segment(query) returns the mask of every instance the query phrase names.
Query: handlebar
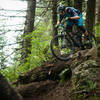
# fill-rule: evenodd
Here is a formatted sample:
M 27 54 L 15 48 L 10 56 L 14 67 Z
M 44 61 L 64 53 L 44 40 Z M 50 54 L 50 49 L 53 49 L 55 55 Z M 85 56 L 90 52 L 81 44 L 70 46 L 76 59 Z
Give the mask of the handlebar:
M 55 28 L 58 28 L 60 26 L 64 28 L 64 23 L 70 18 L 68 17 L 67 17 L 63 19 L 59 25 L 55 25 Z
M 68 17 L 64 18 L 63 19 L 61 22 L 62 23 L 64 23 L 70 18 Z

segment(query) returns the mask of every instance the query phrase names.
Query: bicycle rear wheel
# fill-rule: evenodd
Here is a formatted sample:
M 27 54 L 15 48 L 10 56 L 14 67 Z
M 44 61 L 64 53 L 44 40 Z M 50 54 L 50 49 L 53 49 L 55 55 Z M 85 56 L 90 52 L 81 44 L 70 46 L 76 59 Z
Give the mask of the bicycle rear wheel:
M 71 55 L 74 51 L 74 48 L 73 43 L 70 38 L 69 40 L 67 35 L 58 35 L 54 37 L 51 41 L 51 50 L 53 55 L 60 60 L 65 61 L 69 60 L 71 56 Z

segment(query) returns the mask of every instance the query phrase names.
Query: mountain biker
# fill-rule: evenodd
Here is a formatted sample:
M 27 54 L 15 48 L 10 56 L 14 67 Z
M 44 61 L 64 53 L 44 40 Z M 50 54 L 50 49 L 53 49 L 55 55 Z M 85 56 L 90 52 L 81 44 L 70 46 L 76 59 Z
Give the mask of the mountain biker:
M 58 26 L 61 22 L 63 19 L 68 19 L 66 20 L 67 22 L 66 29 L 67 29 L 71 36 L 73 36 L 72 31 L 73 26 L 74 24 L 77 25 L 78 28 L 81 32 L 82 30 L 82 34 L 83 32 L 86 37 L 87 42 L 89 39 L 88 33 L 84 27 L 83 22 L 83 20 L 82 13 L 78 10 L 72 7 L 67 7 L 63 5 L 59 5 L 57 9 L 57 13 L 59 14 L 59 19 L 56 26 Z M 81 45 L 82 49 L 84 49 L 83 45 Z

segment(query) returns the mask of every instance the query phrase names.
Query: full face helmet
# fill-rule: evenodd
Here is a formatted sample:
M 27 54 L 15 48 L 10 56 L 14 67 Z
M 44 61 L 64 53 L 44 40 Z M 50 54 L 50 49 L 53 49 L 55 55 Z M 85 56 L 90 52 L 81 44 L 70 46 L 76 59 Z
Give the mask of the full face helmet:
M 57 9 L 57 13 L 61 13 L 66 10 L 64 9 L 67 8 L 63 5 L 59 5 Z

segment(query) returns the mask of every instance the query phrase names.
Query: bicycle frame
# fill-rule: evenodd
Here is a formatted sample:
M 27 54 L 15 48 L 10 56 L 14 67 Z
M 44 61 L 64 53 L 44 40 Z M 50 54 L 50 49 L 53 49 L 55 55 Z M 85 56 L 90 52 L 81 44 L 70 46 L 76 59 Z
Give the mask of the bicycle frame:
M 51 41 L 51 45 L 50 43 L 51 50 L 53 55 L 60 60 L 65 61 L 69 60 L 70 59 L 72 54 L 75 53 L 76 50 L 77 52 L 77 48 L 76 47 L 80 48 L 78 50 L 81 49 L 81 50 L 88 49 L 92 48 L 92 44 L 91 43 L 84 45 L 82 39 L 86 39 L 85 35 L 84 37 L 80 37 L 82 36 L 80 32 L 77 31 L 78 33 L 75 32 L 75 35 L 74 33 L 72 38 L 71 34 L 65 29 L 67 28 L 63 26 L 63 27 L 60 25 L 62 29 L 61 28 L 60 34 L 59 34 L 54 37 L 53 38 Z M 92 36 L 92 37 L 95 41 L 95 37 L 94 39 L 95 36 Z M 83 45 L 83 49 L 82 47 Z M 85 49 L 84 47 L 85 45 Z
M 62 24 L 60 25 L 62 27 L 61 35 L 63 35 L 66 36 L 66 39 L 70 42 L 71 39 L 73 43 L 73 47 L 75 43 L 75 46 L 80 47 L 80 45 L 77 43 L 77 41 L 74 39 L 74 34 L 72 38 L 71 34 L 66 30 L 66 27 L 63 25 Z M 78 32 L 78 31 L 77 31 Z M 77 34 L 76 35 L 77 35 Z M 67 36 L 66 36 L 67 35 Z M 63 40 L 62 41 L 63 41 Z

